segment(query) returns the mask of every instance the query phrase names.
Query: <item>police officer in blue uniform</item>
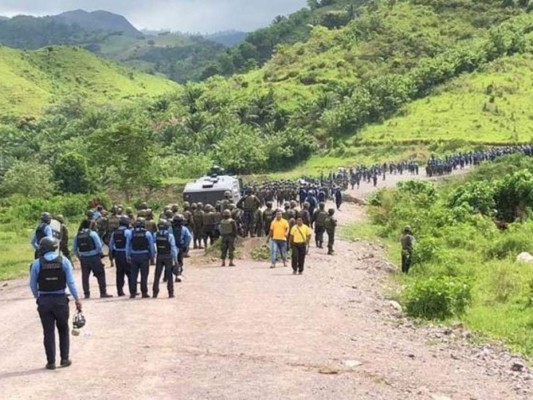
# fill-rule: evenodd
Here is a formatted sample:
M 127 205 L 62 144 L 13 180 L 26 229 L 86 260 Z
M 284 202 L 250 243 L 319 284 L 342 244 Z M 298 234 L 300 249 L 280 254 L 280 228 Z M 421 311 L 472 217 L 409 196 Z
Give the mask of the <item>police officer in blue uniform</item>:
M 176 282 L 181 282 L 183 277 L 183 269 L 184 263 L 183 259 L 188 250 L 193 239 L 192 235 L 189 229 L 185 225 L 186 220 L 183 215 L 179 214 L 173 217 L 172 224 L 172 229 L 178 250 L 177 268 L 175 270 Z
M 39 257 L 32 263 L 30 278 L 30 288 L 37 301 L 38 311 L 43 328 L 44 336 L 44 344 L 47 360 L 46 368 L 53 371 L 56 367 L 56 350 L 55 333 L 56 325 L 59 334 L 60 360 L 60 367 L 67 367 L 71 365 L 69 357 L 69 302 L 65 290 L 68 285 L 70 294 L 74 297 L 77 310 L 81 312 L 82 307 L 78 294 L 72 266 L 68 259 L 60 256 L 58 252 L 59 242 L 56 238 L 45 237 L 40 240 L 38 251 Z
M 91 220 L 83 220 L 80 226 L 80 230 L 74 238 L 73 249 L 73 254 L 79 258 L 82 272 L 82 283 L 84 294 L 86 299 L 90 298 L 90 292 L 89 279 L 91 271 L 97 279 L 99 285 L 100 295 L 101 298 L 109 298 L 114 296 L 107 294 L 106 287 L 106 280 L 104 264 L 102 262 L 102 244 L 98 234 L 90 229 Z
M 43 212 L 41 216 L 40 222 L 35 231 L 30 242 L 35 251 L 35 259 L 39 257 L 39 252 L 38 250 L 40 242 L 44 237 L 53 238 L 53 233 L 52 229 L 50 225 L 52 218 L 51 214 L 47 212 Z
M 154 242 L 152 234 L 145 229 L 145 218 L 138 218 L 131 233 L 127 238 L 126 249 L 127 258 L 131 265 L 130 286 L 130 298 L 135 298 L 137 293 L 137 280 L 140 271 L 141 279 L 141 288 L 142 298 L 149 298 L 148 289 L 148 285 L 149 265 L 154 263 L 155 251 Z
M 126 255 L 126 248 L 127 238 L 131 235 L 131 231 L 129 228 L 129 217 L 122 215 L 119 220 L 119 227 L 111 233 L 109 244 L 109 255 L 111 266 L 112 268 L 116 262 L 116 283 L 118 295 L 119 297 L 126 296 L 123 290 L 125 282 L 125 276 L 126 276 L 131 293 L 131 284 L 130 280 L 131 268 Z
M 158 222 L 158 230 L 154 235 L 154 239 L 157 253 L 155 275 L 153 285 L 153 298 L 157 298 L 159 293 L 159 283 L 163 269 L 168 291 L 169 298 L 174 298 L 174 283 L 172 277 L 173 266 L 177 266 L 179 249 L 177 248 L 175 238 L 172 232 L 170 224 L 167 220 L 163 219 Z

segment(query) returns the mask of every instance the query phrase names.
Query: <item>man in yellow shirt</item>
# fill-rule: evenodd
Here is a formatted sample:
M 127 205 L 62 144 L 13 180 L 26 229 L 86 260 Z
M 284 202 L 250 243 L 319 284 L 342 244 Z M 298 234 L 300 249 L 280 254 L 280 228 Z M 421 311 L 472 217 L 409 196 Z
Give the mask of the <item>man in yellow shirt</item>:
M 292 250 L 292 264 L 293 274 L 302 274 L 304 269 L 305 260 L 307 251 L 312 234 L 312 230 L 308 226 L 303 224 L 303 220 L 302 217 L 298 217 L 296 221 L 296 225 L 291 228 L 290 235 L 290 242 Z
M 269 235 L 267 239 L 267 244 L 270 240 L 271 252 L 271 262 L 272 260 L 271 268 L 275 268 L 277 260 L 277 254 L 279 249 L 283 263 L 284 267 L 286 267 L 287 255 L 287 238 L 289 234 L 289 225 L 288 221 L 282 218 L 282 214 L 281 210 L 277 210 L 275 218 L 272 222 L 270 228 Z

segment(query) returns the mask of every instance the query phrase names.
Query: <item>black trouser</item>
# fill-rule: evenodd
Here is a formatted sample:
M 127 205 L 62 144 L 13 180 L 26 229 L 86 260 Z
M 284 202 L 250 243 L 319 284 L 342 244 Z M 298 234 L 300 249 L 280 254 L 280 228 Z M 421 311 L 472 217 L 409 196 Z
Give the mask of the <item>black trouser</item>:
M 177 276 L 181 276 L 183 272 L 184 263 L 183 259 L 185 254 L 188 249 L 184 247 L 180 247 L 182 248 L 179 248 L 177 260 L 178 264 L 177 265 Z
M 164 274 L 167 285 L 168 294 L 173 296 L 174 290 L 174 284 L 172 276 L 173 266 L 173 261 L 171 255 L 162 255 L 157 257 L 156 262 L 155 276 L 153 283 L 153 296 L 157 297 L 159 290 L 159 284 L 163 270 L 164 270 Z
M 148 254 L 141 254 L 137 255 L 131 255 L 131 264 L 130 287 L 130 295 L 136 296 L 137 290 L 137 282 L 140 271 L 141 279 L 141 292 L 144 296 L 148 294 L 148 280 L 149 270 L 150 258 Z
M 104 264 L 102 263 L 100 254 L 94 256 L 87 257 L 81 256 L 80 260 L 82 272 L 82 283 L 83 289 L 85 296 L 90 296 L 90 289 L 89 280 L 91 271 L 96 278 L 99 285 L 100 295 L 106 295 L 106 281 Z
M 64 295 L 42 295 L 37 299 L 38 311 L 41 320 L 44 336 L 44 345 L 48 364 L 55 364 L 56 360 L 56 350 L 55 333 L 56 325 L 59 335 L 59 343 L 61 360 L 69 360 L 69 311 L 68 298 Z
M 328 236 L 328 250 L 329 252 L 333 252 L 333 248 L 335 240 L 335 229 L 327 229 L 326 232 Z
M 228 257 L 228 252 L 230 261 L 234 261 L 235 242 L 235 238 L 234 236 L 226 235 L 222 235 L 221 252 L 221 259 L 224 260 Z
M 401 260 L 402 262 L 402 272 L 407 274 L 408 273 L 411 266 L 412 258 L 412 253 L 406 250 L 402 250 Z
M 315 230 L 316 230 L 316 234 L 315 239 L 317 247 L 322 247 L 323 243 L 323 238 L 325 230 L 324 226 L 316 225 Z
M 292 245 L 292 256 L 291 258 L 293 271 L 298 272 L 303 272 L 305 262 L 307 247 L 305 243 L 296 243 Z
M 114 251 L 114 255 L 116 270 L 116 279 L 117 293 L 122 296 L 124 293 L 125 276 L 127 279 L 128 285 L 131 293 L 131 283 L 130 279 L 131 271 L 131 267 L 127 260 L 126 253 L 125 251 Z

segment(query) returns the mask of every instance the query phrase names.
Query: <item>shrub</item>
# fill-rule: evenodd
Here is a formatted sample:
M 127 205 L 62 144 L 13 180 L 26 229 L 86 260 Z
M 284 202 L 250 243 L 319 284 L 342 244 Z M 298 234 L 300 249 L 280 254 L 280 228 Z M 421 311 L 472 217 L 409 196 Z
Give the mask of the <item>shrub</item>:
M 422 318 L 431 320 L 435 319 L 442 320 L 455 316 L 463 314 L 471 299 L 471 290 L 470 285 L 458 278 L 444 277 L 439 278 L 419 279 L 407 288 L 405 295 L 406 310 L 407 314 L 413 317 Z
M 503 259 L 511 256 L 515 257 L 522 252 L 527 251 L 531 251 L 533 248 L 531 241 L 531 236 L 525 232 L 506 232 L 486 250 L 486 256 L 489 258 Z
M 418 264 L 425 264 L 430 262 L 435 259 L 439 247 L 438 243 L 436 239 L 430 237 L 426 237 L 419 240 L 416 244 L 416 249 L 414 257 L 414 262 Z
M 486 215 L 491 215 L 496 204 L 494 199 L 495 189 L 494 185 L 490 182 L 484 181 L 477 181 L 473 182 L 468 182 L 458 187 L 451 195 L 449 201 L 450 207 L 457 207 L 466 204 L 473 208 L 474 210 Z
M 513 270 L 507 265 L 503 264 L 499 264 L 495 266 L 493 273 L 490 276 L 491 289 L 493 293 L 494 300 L 498 302 L 503 303 L 507 302 L 512 295 L 517 292 L 519 286 L 519 282 L 515 276 Z
M 270 251 L 270 249 L 268 245 L 262 245 L 258 247 L 257 247 L 252 250 L 251 255 L 252 259 L 256 261 L 265 261 L 270 260 L 271 256 Z
M 29 197 L 44 197 L 52 195 L 55 189 L 55 183 L 54 183 L 51 169 L 46 165 L 31 161 L 16 161 L 6 173 L 3 181 L 0 187 L 2 194 L 6 196 L 18 194 Z

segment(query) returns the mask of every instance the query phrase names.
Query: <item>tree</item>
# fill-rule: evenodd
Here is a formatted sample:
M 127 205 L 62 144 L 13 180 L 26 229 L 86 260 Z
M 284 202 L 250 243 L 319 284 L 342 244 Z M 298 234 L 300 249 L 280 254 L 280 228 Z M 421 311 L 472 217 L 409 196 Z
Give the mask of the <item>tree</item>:
M 307 0 L 308 7 L 312 10 L 318 9 L 320 6 L 319 1 L 317 0 Z
M 93 152 L 95 165 L 101 165 L 104 175 L 104 179 L 111 184 L 124 192 L 127 201 L 129 201 L 134 190 L 154 185 L 156 170 L 153 164 L 153 141 L 145 127 L 137 121 L 121 121 L 113 125 L 108 129 L 101 129 L 94 132 L 90 140 L 94 148 Z
M 52 195 L 55 189 L 55 185 L 53 179 L 52 172 L 49 166 L 31 161 L 16 161 L 6 173 L 0 186 L 2 194 L 5 196 L 16 194 L 20 194 L 29 197 L 47 197 Z
M 81 193 L 91 193 L 95 188 L 89 176 L 89 171 L 86 159 L 78 153 L 68 153 L 59 157 L 53 167 L 53 172 L 55 180 L 58 182 L 59 190 L 66 193 L 72 193 L 76 194 Z

